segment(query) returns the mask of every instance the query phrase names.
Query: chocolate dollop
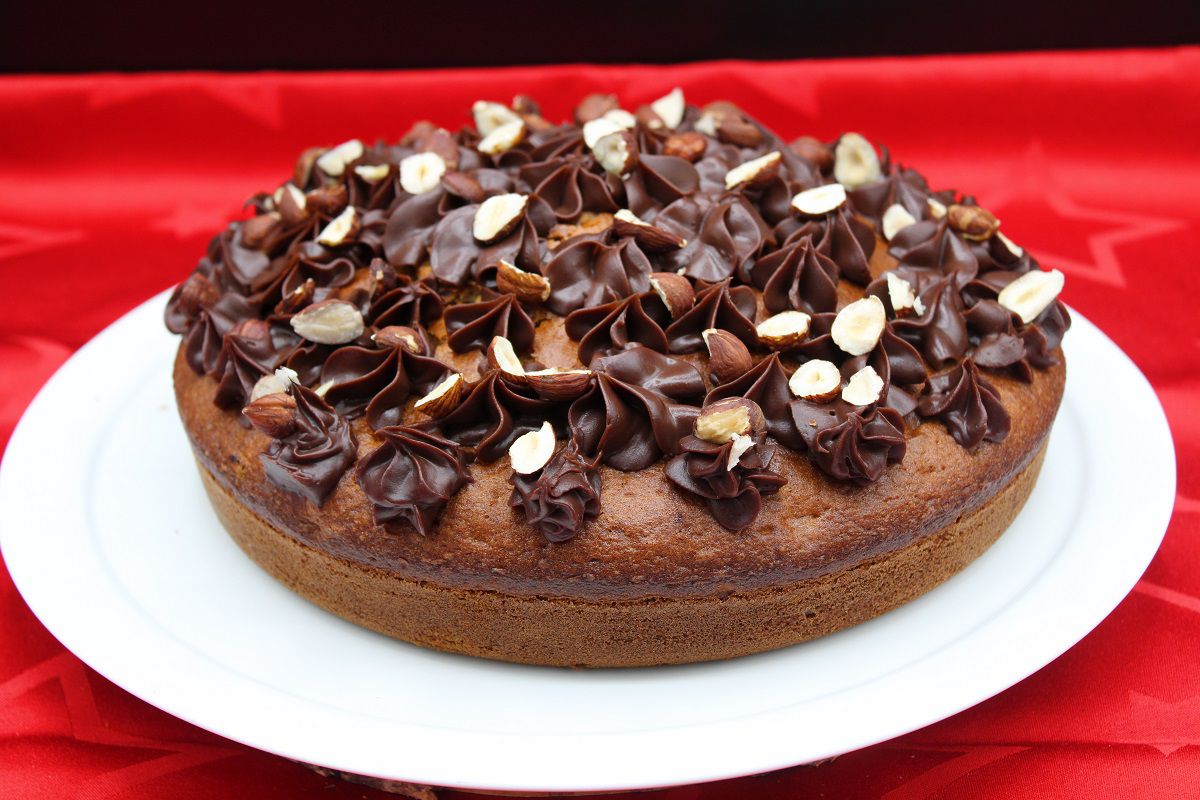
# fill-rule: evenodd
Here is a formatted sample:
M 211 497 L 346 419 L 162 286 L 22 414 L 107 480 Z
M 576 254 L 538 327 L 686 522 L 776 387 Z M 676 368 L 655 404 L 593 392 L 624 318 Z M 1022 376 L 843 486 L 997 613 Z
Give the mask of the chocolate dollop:
M 703 499 L 717 522 L 730 531 L 741 531 L 752 525 L 761 511 L 762 497 L 777 493 L 787 482 L 786 478 L 770 469 L 775 448 L 758 437 L 749 449 L 739 456 L 731 467 L 733 442 L 715 444 L 689 434 L 680 441 L 681 454 L 674 457 L 666 465 L 665 474 L 676 486 Z
M 267 479 L 281 488 L 299 495 L 320 506 L 336 487 L 344 473 L 353 465 L 357 452 L 356 443 L 348 422 L 312 390 L 300 385 L 293 385 L 290 390 L 296 406 L 296 424 L 294 432 L 284 438 L 272 440 L 267 449 L 260 457 Z
M 1001 401 L 998 391 L 982 377 L 973 359 L 967 358 L 960 364 L 930 378 L 923 393 L 919 399 L 918 412 L 922 417 L 935 418 L 944 424 L 955 440 L 969 451 L 984 441 L 998 442 L 1007 437 L 1011 426 L 1011 420 Z
M 583 457 L 573 441 L 557 451 L 542 469 L 533 474 L 525 475 L 514 472 L 509 480 L 513 487 L 509 505 L 522 513 L 526 521 L 551 542 L 564 542 L 574 537 L 581 529 L 585 520 L 600 514 L 600 496 L 601 484 L 597 460 Z
M 447 340 L 452 350 L 459 353 L 486 348 L 493 338 L 498 336 L 507 338 L 518 352 L 527 352 L 532 349 L 535 331 L 533 321 L 514 295 L 502 294 L 493 299 L 472 303 L 452 305 L 445 310 L 444 318 L 448 335 Z
M 372 505 L 375 522 L 392 530 L 408 527 L 423 535 L 432 534 L 437 519 L 453 495 L 471 480 L 462 447 L 423 429 L 407 426 L 387 426 L 376 432 L 384 441 L 378 448 L 364 456 L 356 469 L 356 479 Z
M 797 398 L 791 404 L 794 423 L 806 445 L 807 456 L 825 473 L 837 479 L 863 484 L 879 480 L 888 464 L 901 462 L 906 452 L 905 424 L 902 415 L 894 409 L 877 406 L 864 407 L 854 406 L 839 399 L 822 405 Z

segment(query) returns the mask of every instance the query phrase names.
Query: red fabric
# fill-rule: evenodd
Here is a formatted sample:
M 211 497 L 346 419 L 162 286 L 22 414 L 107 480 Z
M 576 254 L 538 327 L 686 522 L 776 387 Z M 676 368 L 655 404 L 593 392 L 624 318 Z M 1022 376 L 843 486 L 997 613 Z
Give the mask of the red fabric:
M 1175 515 L 1161 552 L 1133 593 L 1096 631 L 1058 660 L 1004 694 L 926 729 L 819 766 L 645 795 L 662 798 L 784 796 L 923 798 L 1060 797 L 1178 797 L 1200 786 L 1200 439 L 1195 407 L 1200 398 L 1200 267 L 1200 48 L 1177 50 L 764 64 L 723 63 L 657 68 L 576 67 L 382 74 L 100 76 L 0 78 L 0 345 L 5 389 L 0 398 L 0 436 L 3 442 L 36 389 L 73 350 L 132 306 L 186 276 L 215 230 L 255 191 L 278 185 L 303 147 L 358 137 L 398 138 L 420 113 L 448 126 L 463 123 L 471 101 L 526 92 L 543 99 L 548 117 L 566 116 L 572 99 L 598 89 L 616 90 L 630 108 L 681 84 L 693 102 L 730 98 L 787 136 L 859 130 L 925 172 L 935 186 L 967 189 L 1001 217 L 1008 235 L 1069 276 L 1064 298 L 1101 326 L 1149 374 L 1167 410 L 1176 439 L 1181 474 Z M 0 569 L 0 798 L 384 797 L 216 737 L 145 705 L 84 667 L 39 625 Z

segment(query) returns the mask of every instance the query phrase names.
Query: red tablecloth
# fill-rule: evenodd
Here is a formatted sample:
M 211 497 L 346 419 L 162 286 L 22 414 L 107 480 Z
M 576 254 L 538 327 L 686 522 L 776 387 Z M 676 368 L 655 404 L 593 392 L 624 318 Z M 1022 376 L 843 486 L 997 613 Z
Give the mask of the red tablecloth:
M 630 108 L 681 84 L 692 101 L 730 98 L 787 136 L 859 130 L 925 172 L 935 186 L 970 190 L 1001 217 L 1007 234 L 1068 276 L 1065 298 L 1108 332 L 1151 378 L 1171 419 L 1181 469 L 1175 514 L 1163 548 L 1137 588 L 1097 630 L 1051 665 L 1012 689 L 945 722 L 826 764 L 651 795 L 664 798 L 765 796 L 994 798 L 999 797 L 1180 797 L 1200 791 L 1200 420 L 1200 266 L 1200 49 L 770 64 L 720 63 L 661 68 L 576 67 L 382 74 L 100 76 L 0 78 L 0 442 L 37 389 L 75 348 L 137 303 L 186 276 L 215 230 L 255 191 L 277 185 L 303 147 L 355 137 L 397 139 L 419 115 L 456 127 L 475 98 L 509 98 L 519 89 L 542 99 L 548 117 L 566 116 L 573 99 L 599 88 L 615 89 Z M 0 798 L 315 798 L 384 797 L 211 735 L 142 703 L 80 664 L 35 620 L 0 567 Z M 1122 437 L 1138 435 L 1133 420 L 1113 420 L 1114 458 Z

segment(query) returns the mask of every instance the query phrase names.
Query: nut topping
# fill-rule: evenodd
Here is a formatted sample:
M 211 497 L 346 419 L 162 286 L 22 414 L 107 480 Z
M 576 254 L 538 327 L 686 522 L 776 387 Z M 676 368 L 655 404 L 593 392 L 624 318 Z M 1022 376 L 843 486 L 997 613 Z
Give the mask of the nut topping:
M 723 444 L 734 440 L 735 436 L 751 437 L 755 434 L 765 432 L 766 426 L 762 410 L 754 401 L 741 397 L 734 397 L 720 400 L 702 408 L 695 422 L 694 435 L 701 440 L 716 444 Z
M 286 183 L 275 192 L 274 201 L 276 209 L 280 212 L 283 222 L 287 225 L 293 225 L 307 218 L 308 214 L 307 203 L 307 197 L 298 187 L 291 183 Z
M 439 418 L 446 415 L 458 405 L 463 389 L 463 380 L 460 373 L 452 373 L 434 387 L 430 392 L 415 402 L 414 409 L 422 412 L 433 418 Z
M 834 162 L 834 155 L 832 150 L 819 140 L 811 136 L 802 136 L 790 143 L 789 147 L 794 153 L 807 161 L 819 170 L 824 170 L 832 166 Z
M 334 215 L 346 207 L 348 200 L 348 193 L 344 185 L 339 183 L 322 186 L 306 193 L 306 209 L 312 213 L 330 215 Z
M 836 365 L 829 361 L 816 359 L 804 362 L 789 379 L 788 385 L 792 394 L 810 402 L 822 403 L 833 399 L 838 395 L 841 388 L 841 375 Z
M 742 456 L 754 446 L 754 441 L 752 437 L 740 434 L 735 434 L 732 439 L 732 445 L 728 454 L 727 471 L 731 471 L 737 466 Z
M 710 375 L 719 383 L 728 383 L 749 371 L 753 366 L 752 358 L 745 344 L 730 332 L 719 329 L 712 328 L 702 331 L 702 337 L 708 349 Z
M 644 250 L 654 252 L 660 252 L 682 248 L 688 244 L 686 240 L 642 220 L 628 209 L 621 209 L 614 215 L 612 224 L 618 236 L 633 236 L 638 245 Z
M 482 137 L 486 137 L 500 127 L 517 122 L 522 122 L 521 117 L 514 111 L 499 103 L 480 100 L 473 104 L 472 111 L 476 129 Z
M 306 340 L 321 344 L 338 345 L 350 342 L 362 335 L 365 325 L 360 311 L 350 303 L 336 299 L 329 299 L 312 304 L 291 317 L 290 323 L 295 332 Z
M 529 302 L 544 302 L 551 295 L 551 286 L 548 280 L 540 274 L 523 270 L 502 259 L 498 263 L 497 282 L 497 287 L 501 292 L 515 294 L 519 300 Z
M 607 113 L 618 108 L 619 104 L 616 96 L 612 94 L 591 94 L 583 98 L 576 108 L 574 114 L 575 121 L 581 126 L 595 119 L 602 117 Z
M 637 123 L 636 117 L 632 113 L 620 108 L 616 108 L 605 113 L 604 118 L 617 125 L 620 129 L 627 130 L 635 128 Z
M 617 131 L 601 137 L 591 148 L 594 155 L 600 166 L 613 175 L 622 176 L 630 172 L 636 163 L 637 159 L 634 135 L 628 131 Z
M 686 277 L 675 273 L 663 272 L 658 272 L 650 274 L 649 281 L 650 285 L 662 300 L 674 320 L 691 309 L 695 301 L 695 293 L 691 283 Z
M 441 177 L 441 184 L 449 194 L 464 200 L 469 203 L 481 203 L 486 197 L 486 192 L 483 187 L 475 177 L 467 173 L 458 171 L 447 171 Z
M 619 133 L 622 129 L 618 124 L 611 120 L 604 117 L 601 117 L 590 121 L 582 126 L 582 133 L 585 145 L 590 149 L 593 149 L 598 141 L 604 137 L 615 133 Z
M 919 316 L 923 315 L 925 309 L 922 300 L 917 297 L 910 282 L 891 271 L 885 273 L 889 299 L 896 317 L 901 318 L 915 315 Z
M 682 158 L 692 163 L 699 161 L 704 155 L 707 149 L 707 141 L 702 134 L 693 131 L 672 134 L 663 145 L 662 154 Z
M 546 241 L 548 249 L 554 250 L 565 241 L 576 236 L 590 234 L 598 234 L 613 226 L 614 222 L 613 215 L 607 212 L 583 212 L 576 223 L 559 223 L 554 225 L 547 234 Z
M 390 166 L 386 164 L 379 164 L 375 165 L 360 165 L 355 167 L 354 171 L 357 176 L 366 182 L 372 184 L 378 183 L 386 179 L 390 172 Z
M 933 198 L 927 198 L 927 203 L 931 216 L 935 219 L 941 219 L 947 214 L 947 207 L 939 201 Z
M 447 168 L 445 160 L 437 153 L 425 152 L 408 156 L 400 161 L 399 170 L 401 187 L 407 192 L 414 195 L 420 195 L 431 191 L 438 187 Z
M 244 245 L 251 248 L 256 248 L 265 242 L 267 238 L 278 226 L 281 220 L 281 214 L 276 210 L 245 219 L 241 225 L 241 240 Z
M 1034 321 L 1057 297 L 1063 288 L 1065 281 L 1063 273 L 1056 269 L 1048 271 L 1034 270 L 1021 275 L 1010 283 L 999 293 L 998 300 L 1000 305 L 1018 314 L 1024 324 L 1028 324 Z
M 983 241 L 991 237 L 1000 226 L 1000 222 L 993 214 L 978 206 L 954 204 L 947 209 L 947 216 L 950 227 L 959 232 L 964 239 L 971 241 Z
M 836 181 L 848 189 L 855 189 L 882 179 L 882 171 L 879 159 L 874 146 L 865 138 L 857 133 L 850 132 L 842 135 L 835 148 L 835 157 L 833 173 Z
M 364 150 L 362 142 L 356 138 L 342 143 L 328 150 L 316 159 L 316 166 L 326 174 L 332 177 L 338 177 L 343 174 L 347 165 L 363 156 Z
M 498 155 L 511 149 L 524 140 L 527 130 L 524 121 L 519 118 L 514 121 L 497 127 L 485 136 L 477 145 L 478 151 L 488 155 Z
M 551 423 L 546 420 L 538 430 L 525 433 L 516 439 L 509 448 L 509 456 L 513 471 L 519 474 L 530 474 L 541 470 L 551 459 L 556 448 L 556 440 Z
M 790 349 L 805 339 L 807 335 L 811 318 L 808 314 L 798 311 L 790 310 L 775 314 L 757 325 L 756 329 L 759 340 L 763 345 L 773 350 L 780 351 Z
M 526 195 L 513 193 L 491 196 L 483 201 L 475 214 L 473 222 L 473 236 L 481 244 L 489 244 L 506 236 L 515 229 L 524 216 L 528 199 Z
M 739 114 L 718 120 L 715 125 L 716 136 L 720 141 L 740 147 L 756 147 L 762 142 L 763 133 L 756 125 Z
M 486 355 L 488 363 L 492 368 L 500 370 L 504 378 L 511 383 L 523 385 L 527 383 L 526 371 L 518 358 L 510 341 L 506 337 L 495 336 L 489 344 Z
M 214 283 L 207 277 L 202 274 L 195 272 L 187 278 L 181 286 L 179 300 L 180 306 L 190 314 L 197 314 L 200 310 L 212 307 L 220 299 L 220 292 Z
M 853 375 L 842 390 L 841 397 L 847 403 L 858 406 L 865 406 L 877 402 L 881 397 L 884 387 L 884 382 L 873 367 L 865 366 Z
M 317 242 L 327 247 L 336 247 L 353 240 L 359 231 L 360 225 L 356 209 L 352 206 L 347 206 L 341 213 L 327 224 L 317 237 Z
M 763 184 L 778 174 L 782 161 L 782 155 L 777 151 L 773 151 L 762 156 L 743 163 L 727 171 L 725 178 L 725 185 L 727 190 L 742 186 L 755 186 Z
M 658 117 L 666 128 L 675 129 L 682 123 L 685 111 L 685 100 L 682 90 L 678 86 L 666 95 L 650 103 L 650 108 Z
M 292 369 L 285 367 L 280 367 L 273 373 L 265 375 L 258 380 L 252 388 L 249 400 L 252 402 L 262 397 L 270 394 L 287 392 L 292 384 L 298 383 L 298 374 Z
M 998 229 L 995 233 L 995 238 L 1000 241 L 1007 250 L 1010 253 L 1016 258 L 1021 258 L 1024 254 L 1024 249 L 1015 243 L 1001 232 Z
M 886 209 L 881 219 L 883 237 L 890 241 L 899 231 L 917 222 L 911 213 L 900 204 L 893 204 Z
M 542 370 L 525 372 L 527 383 L 541 398 L 552 401 L 569 401 L 580 397 L 587 389 L 591 382 L 592 372 L 586 369 L 570 370 L 552 368 Z
M 878 343 L 886 324 L 886 310 L 881 300 L 873 295 L 850 303 L 838 312 L 831 327 L 831 337 L 841 349 L 851 355 L 862 355 L 870 352 Z
M 281 392 L 276 392 L 263 395 L 253 400 L 241 410 L 243 414 L 253 427 L 271 438 L 284 438 L 292 433 L 296 426 L 296 403 L 291 395 Z
M 808 216 L 819 217 L 840 208 L 846 201 L 846 188 L 839 182 L 815 187 L 801 192 L 794 196 L 791 203 L 792 207 L 797 211 Z
M 371 339 L 379 346 L 385 348 L 392 348 L 401 347 L 415 354 L 421 354 L 423 350 L 420 341 L 419 335 L 416 330 L 408 326 L 393 325 L 384 327 L 372 335 Z

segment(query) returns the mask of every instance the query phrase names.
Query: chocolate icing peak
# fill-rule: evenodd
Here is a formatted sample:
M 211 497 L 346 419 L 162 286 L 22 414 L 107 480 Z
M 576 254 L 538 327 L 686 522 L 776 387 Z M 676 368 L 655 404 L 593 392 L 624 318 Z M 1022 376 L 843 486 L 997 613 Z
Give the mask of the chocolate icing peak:
M 608 175 L 592 172 L 583 158 L 571 157 L 527 165 L 519 170 L 522 181 L 532 186 L 532 192 L 547 204 L 559 222 L 574 222 L 584 211 L 613 213 L 621 207 L 617 199 L 621 193 L 620 181 Z
M 754 207 L 743 196 L 732 194 L 714 201 L 703 195 L 681 199 L 664 209 L 655 219 L 655 224 L 686 240 L 685 247 L 662 256 L 664 271 L 678 272 L 681 268 L 688 277 L 710 282 L 722 281 L 745 269 L 764 248 L 775 241 L 773 235 Z
M 322 505 L 355 460 L 357 448 L 349 423 L 312 390 L 300 385 L 292 385 L 291 393 L 296 405 L 296 427 L 294 432 L 285 438 L 272 440 L 260 458 L 267 478 L 281 488 L 300 495 L 316 505 Z
M 533 347 L 535 332 L 533 321 L 514 295 L 503 294 L 492 299 L 473 303 L 453 305 L 445 310 L 444 318 L 448 335 L 447 342 L 457 354 L 475 349 L 485 349 L 494 337 L 500 336 L 508 339 L 518 352 L 529 352 Z
M 621 471 L 637 471 L 650 466 L 663 455 L 677 453 L 680 438 L 690 430 L 698 411 L 695 407 L 671 402 L 667 397 L 657 391 L 625 382 L 603 372 L 597 372 L 589 390 L 571 404 L 568 413 L 571 435 L 580 452 Z
M 888 463 L 901 463 L 906 451 L 905 425 L 900 412 L 884 406 L 857 407 L 838 399 L 824 405 L 798 399 L 791 402 L 794 422 L 807 447 L 808 456 L 822 471 L 837 479 L 862 484 L 878 481 Z
M 287 329 L 255 320 L 245 326 L 241 326 L 223 337 L 220 353 L 213 371 L 219 384 L 213 401 L 219 407 L 229 409 L 242 407 L 247 403 L 255 383 L 263 376 L 277 369 L 301 339 Z M 250 331 L 238 333 L 244 327 L 252 327 Z
M 360 461 L 355 476 L 364 493 L 371 502 L 376 523 L 385 526 L 391 531 L 401 527 L 409 527 L 424 536 L 433 532 L 437 518 L 454 494 L 471 480 L 462 447 L 427 431 L 407 426 L 388 426 L 376 431 L 384 442 Z
M 546 306 L 553 312 L 565 315 L 579 308 L 596 306 L 650 290 L 649 278 L 652 268 L 650 261 L 632 238 L 622 239 L 613 244 L 591 237 L 579 237 L 567 241 L 554 252 L 543 271 L 551 286 L 551 294 Z
M 773 314 L 792 309 L 811 314 L 835 311 L 837 306 L 837 285 L 840 273 L 835 262 L 817 250 L 810 235 L 805 234 L 791 241 L 784 247 L 759 259 L 749 271 L 750 282 L 762 290 L 765 308 Z
M 900 268 L 910 271 L 925 270 L 952 277 L 957 289 L 961 289 L 977 275 L 980 266 L 970 246 L 949 226 L 948 217 L 944 217 L 940 220 L 927 220 L 902 228 L 893 238 L 889 252 L 897 259 Z
M 918 412 L 921 416 L 936 418 L 943 423 L 956 441 L 969 451 L 984 441 L 1002 441 L 1009 433 L 1011 421 L 996 389 L 981 376 L 973 359 L 967 358 L 960 364 L 945 372 L 931 377 L 919 401 Z
M 643 345 L 659 352 L 667 352 L 668 340 L 664 329 L 670 316 L 658 295 L 647 291 L 599 306 L 578 309 L 566 316 L 565 329 L 570 338 L 579 342 L 579 361 L 588 365 L 595 356 L 619 351 L 635 343 Z
M 583 457 L 574 442 L 570 442 L 557 452 L 545 466 L 535 474 L 525 475 L 514 472 L 509 480 L 513 487 L 509 505 L 520 511 L 528 522 L 550 542 L 563 542 L 572 538 L 580 531 L 585 519 L 599 514 L 601 485 L 597 460 Z
M 411 394 L 424 395 L 449 374 L 450 368 L 439 360 L 415 354 L 402 347 L 381 349 L 347 346 L 335 350 L 323 364 L 320 379 L 321 385 L 332 384 L 324 396 L 338 413 L 350 419 L 365 414 L 368 424 L 375 429 L 402 423 L 405 402 Z
M 713 389 L 705 398 L 705 405 L 730 397 L 744 397 L 753 401 L 761 408 L 767 423 L 767 432 L 777 441 L 793 450 L 803 450 L 805 446 L 804 440 L 797 429 L 792 414 L 790 404 L 794 397 L 788 385 L 789 377 L 784 368 L 777 353 L 772 353 L 739 378 Z
M 367 323 L 377 328 L 395 325 L 415 326 L 431 323 L 443 314 L 444 302 L 428 280 L 416 281 L 406 275 L 397 275 L 392 278 L 395 285 L 389 287 L 379 286 L 371 300 L 365 316 Z
M 687 434 L 679 443 L 683 452 L 666 463 L 665 474 L 676 486 L 703 499 L 717 522 L 730 531 L 742 531 L 752 524 L 761 511 L 761 497 L 777 493 L 788 480 L 770 469 L 775 447 L 765 443 L 760 435 L 749 450 L 742 454 L 732 469 L 728 467 L 732 443 L 715 444 Z
M 929 187 L 924 177 L 918 171 L 901 166 L 878 181 L 858 188 L 847 191 L 847 198 L 853 209 L 880 227 L 882 216 L 890 206 L 897 204 L 901 206 L 919 221 L 927 216 L 928 210 Z
M 737 337 L 750 349 L 758 346 L 758 338 L 754 320 L 757 303 L 753 290 L 745 286 L 732 287 L 727 279 L 697 293 L 693 307 L 675 320 L 666 330 L 670 351 L 676 353 L 688 353 L 703 350 L 705 346 L 702 334 L 704 330 L 715 328 L 725 330 Z
M 545 420 L 561 421 L 562 411 L 555 403 L 527 394 L 525 389 L 511 385 L 502 378 L 499 370 L 491 370 L 469 387 L 468 394 L 457 407 L 444 417 L 425 426 L 431 429 L 436 429 L 446 438 L 472 448 L 474 458 L 484 462 L 492 462 L 507 454 L 508 449 L 517 437 L 527 432 L 539 429 Z

